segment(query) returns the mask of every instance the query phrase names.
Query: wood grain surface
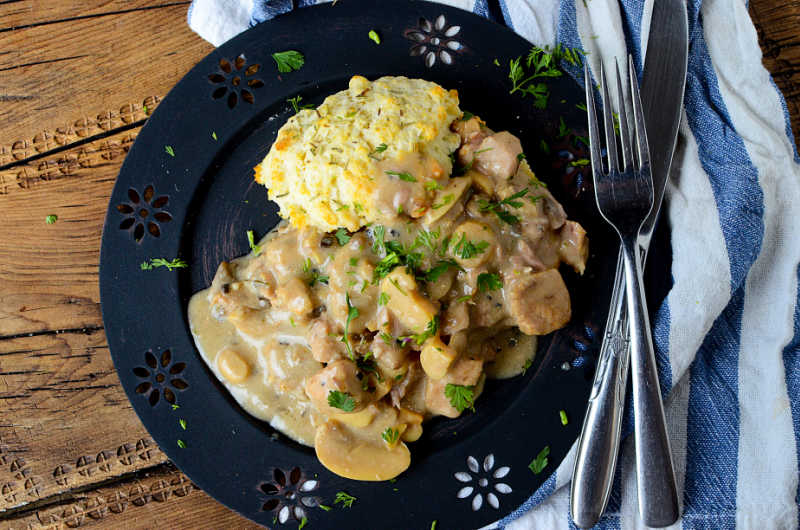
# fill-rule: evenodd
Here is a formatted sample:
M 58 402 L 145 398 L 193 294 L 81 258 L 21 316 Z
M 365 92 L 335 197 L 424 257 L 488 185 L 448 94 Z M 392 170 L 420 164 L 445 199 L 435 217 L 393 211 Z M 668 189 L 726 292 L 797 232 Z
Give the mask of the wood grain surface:
M 172 466 L 138 421 L 119 384 L 108 351 L 101 318 L 98 282 L 99 247 L 106 205 L 121 163 L 147 116 L 182 75 L 213 48 L 186 27 L 187 1 L 125 0 L 0 0 L 0 313 L 0 528 L 250 528 L 254 525 L 215 502 Z M 786 96 L 795 135 L 800 129 L 800 4 L 797 0 L 751 0 L 750 8 L 765 56 L 763 61 Z M 56 224 L 45 225 L 46 215 L 59 215 Z

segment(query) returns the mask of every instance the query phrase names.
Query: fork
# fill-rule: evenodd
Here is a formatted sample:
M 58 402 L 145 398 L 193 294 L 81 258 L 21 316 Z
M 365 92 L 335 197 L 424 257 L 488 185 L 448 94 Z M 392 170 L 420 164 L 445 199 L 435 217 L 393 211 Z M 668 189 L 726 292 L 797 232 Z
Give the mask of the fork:
M 601 64 L 600 77 L 608 166 L 608 173 L 604 172 L 600 149 L 601 139 L 587 64 L 584 63 L 591 157 L 598 209 L 605 220 L 613 227 L 620 237 L 624 263 L 626 297 L 629 317 L 631 362 L 633 385 L 636 466 L 637 472 L 637 489 L 640 515 L 647 526 L 663 527 L 674 523 L 679 515 L 676 483 L 659 384 L 642 279 L 642 261 L 638 245 L 639 232 L 653 205 L 654 193 L 649 161 L 649 151 L 640 97 L 632 59 L 628 56 L 628 77 L 630 81 L 630 105 L 626 104 L 618 64 L 616 68 L 619 110 L 619 125 L 622 167 L 620 168 L 616 137 L 605 73 Z M 628 114 L 633 116 L 633 131 L 629 130 Z

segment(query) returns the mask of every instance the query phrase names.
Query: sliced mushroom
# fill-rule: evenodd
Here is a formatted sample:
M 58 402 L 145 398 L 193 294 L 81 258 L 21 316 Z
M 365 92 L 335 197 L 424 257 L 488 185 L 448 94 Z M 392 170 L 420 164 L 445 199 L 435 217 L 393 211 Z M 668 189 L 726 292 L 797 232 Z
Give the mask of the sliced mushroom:
M 422 333 L 437 313 L 437 309 L 432 302 L 420 293 L 416 281 L 405 269 L 398 267 L 388 274 L 381 282 L 381 290 L 389 295 L 386 306 L 403 325 L 414 333 Z
M 569 294 L 560 274 L 557 269 L 550 269 L 538 273 L 512 278 L 505 289 L 510 313 L 523 333 L 530 335 L 543 335 L 565 326 L 571 317 L 571 310 Z
M 318 459 L 327 468 L 338 475 L 354 480 L 381 481 L 392 479 L 407 469 L 410 464 L 410 453 L 406 445 L 401 441 L 391 445 L 385 443 L 380 439 L 371 440 L 357 434 L 351 429 L 337 421 L 331 420 L 317 428 L 315 439 L 315 448 Z

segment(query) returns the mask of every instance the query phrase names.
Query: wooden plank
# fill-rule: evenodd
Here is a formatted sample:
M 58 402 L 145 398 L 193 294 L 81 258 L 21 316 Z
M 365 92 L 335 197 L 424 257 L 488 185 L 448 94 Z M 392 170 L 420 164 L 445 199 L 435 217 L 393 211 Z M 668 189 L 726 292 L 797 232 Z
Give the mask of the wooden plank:
M 178 1 L 154 0 L 93 0 L 71 1 L 33 0 L 18 0 L 14 1 L 0 1 L 0 32 L 7 29 L 38 24 L 48 24 L 59 23 L 69 19 L 103 16 L 112 16 L 120 12 L 149 9 L 154 9 L 172 4 L 184 5 L 188 9 L 189 0 Z
M 0 422 L 0 512 L 122 475 L 166 462 L 166 456 L 154 443 L 138 420 L 119 383 L 102 330 L 92 332 L 51 334 L 0 340 L 0 408 L 3 412 Z
M 177 530 L 191 530 L 206 528 L 247 530 L 261 528 L 223 506 L 194 486 L 185 475 L 170 466 L 161 466 L 154 470 L 85 492 L 71 494 L 57 505 L 33 509 L 12 516 L 6 521 L 0 521 L 0 529 L 57 530 L 65 528 L 95 528 L 129 530 L 139 529 L 166 528 Z
M 124 123 L 130 123 L 143 116 L 141 107 L 154 97 L 161 97 L 198 61 L 212 50 L 211 46 L 192 32 L 186 24 L 186 5 L 181 4 L 55 24 L 36 26 L 0 33 L 0 66 L 0 125 L 0 168 L 14 160 L 21 160 L 72 141 L 108 131 Z
M 763 64 L 772 74 L 776 83 L 786 98 L 796 142 L 800 137 L 800 29 L 800 4 L 795 0 L 752 0 L 748 8 L 757 30 L 760 44 L 764 54 Z
M 0 240 L 0 324 L 0 337 L 53 330 L 102 327 L 99 302 L 98 265 L 102 229 L 109 196 L 125 154 L 132 144 L 138 132 L 138 128 L 71 149 L 43 159 L 0 172 L 0 224 L 3 236 Z M 56 223 L 48 226 L 44 219 L 51 214 L 59 215 Z

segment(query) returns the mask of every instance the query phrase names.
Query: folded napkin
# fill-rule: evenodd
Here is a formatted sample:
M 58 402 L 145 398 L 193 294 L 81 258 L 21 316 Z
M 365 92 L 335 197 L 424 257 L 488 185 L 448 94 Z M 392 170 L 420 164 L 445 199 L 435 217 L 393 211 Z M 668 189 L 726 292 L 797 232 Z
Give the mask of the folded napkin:
M 653 330 L 683 515 L 675 528 L 798 528 L 800 431 L 800 163 L 784 99 L 763 65 L 756 33 L 743 0 L 688 0 L 690 48 L 684 111 L 662 221 L 670 224 L 672 251 L 672 287 L 655 316 Z M 465 9 L 506 24 L 537 45 L 561 43 L 586 50 L 589 64 L 596 73 L 601 60 L 608 66 L 631 50 L 640 68 L 648 34 L 653 0 L 449 0 L 441 2 Z M 187 17 L 191 28 L 216 46 L 255 24 L 294 8 L 316 3 L 308 0 L 193 0 Z M 569 516 L 569 485 L 576 447 L 526 503 L 497 524 L 510 528 L 575 528 Z M 632 436 L 624 440 L 617 475 L 602 528 L 639 528 Z M 626 410 L 626 424 L 630 432 L 632 410 Z

